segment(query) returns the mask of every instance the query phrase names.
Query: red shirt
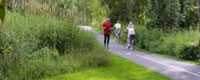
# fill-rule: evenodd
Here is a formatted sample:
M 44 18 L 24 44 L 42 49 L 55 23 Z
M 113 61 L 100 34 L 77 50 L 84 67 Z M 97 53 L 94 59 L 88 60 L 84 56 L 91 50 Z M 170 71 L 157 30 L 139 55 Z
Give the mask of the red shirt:
M 105 36 L 106 35 L 110 35 L 111 33 L 112 23 L 110 22 L 104 22 L 103 27 Z

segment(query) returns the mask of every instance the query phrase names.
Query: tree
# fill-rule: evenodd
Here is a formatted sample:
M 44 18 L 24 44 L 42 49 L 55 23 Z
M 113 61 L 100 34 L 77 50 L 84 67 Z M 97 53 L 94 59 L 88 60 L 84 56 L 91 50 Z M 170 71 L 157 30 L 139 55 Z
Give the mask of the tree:
M 1 12 L 0 17 L 0 19 L 3 23 L 5 16 L 5 10 L 6 4 L 6 0 L 0 0 L 0 14 Z
M 111 13 L 111 11 L 108 5 L 105 0 L 102 0 L 106 7 L 109 13 L 110 11 Z
M 198 0 L 199 8 L 199 17 L 200 15 L 200 0 Z
M 150 18 L 151 20 L 149 24 L 149 27 L 157 28 L 166 29 L 164 30 L 168 29 L 177 28 L 179 27 L 180 17 L 181 19 L 180 14 L 180 8 L 179 1 L 177 0 L 153 0 L 151 1 Z
M 182 15 L 182 19 L 185 23 L 185 26 L 186 28 L 192 26 L 195 28 L 196 26 L 199 22 L 200 15 L 199 14 L 198 4 L 198 0 L 184 0 L 185 8 L 184 9 L 184 13 L 180 15 Z
M 114 23 L 117 19 L 118 20 L 126 22 L 132 21 L 136 23 L 142 24 L 146 24 L 145 23 L 147 19 L 148 10 L 149 8 L 148 9 L 150 2 L 150 0 L 102 0 L 106 2 L 109 7 L 110 11 L 110 14 L 109 15 Z M 102 2 L 103 4 L 105 3 L 103 2 Z
M 199 0 L 102 0 L 102 4 L 105 4 L 106 1 L 106 3 L 109 7 L 110 11 L 109 16 L 111 17 L 112 21 L 120 20 L 125 22 L 132 21 L 135 23 L 142 24 L 147 24 L 148 22 L 148 26 L 155 28 L 160 28 L 166 30 L 166 29 L 179 28 L 186 28 L 192 26 L 196 26 L 199 22 L 200 8 L 198 11 L 197 8 L 197 1 L 200 5 Z
M 9 10 L 13 11 L 14 7 L 14 2 L 16 1 L 12 0 L 7 0 L 8 5 L 7 6 Z
M 84 13 L 83 11 L 84 19 L 84 25 L 87 25 L 87 7 L 86 0 L 82 0 L 85 2 L 83 2 L 84 6 Z

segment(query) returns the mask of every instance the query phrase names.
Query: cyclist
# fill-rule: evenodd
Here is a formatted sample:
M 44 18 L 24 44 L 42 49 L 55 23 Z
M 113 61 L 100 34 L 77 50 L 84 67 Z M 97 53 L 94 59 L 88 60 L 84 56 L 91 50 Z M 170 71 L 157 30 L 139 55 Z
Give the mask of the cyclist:
M 116 21 L 118 22 L 114 25 L 115 29 L 115 33 L 116 41 L 118 44 L 120 40 L 121 29 L 121 25 L 119 21 Z
M 133 50 L 134 43 L 135 33 L 135 28 L 133 27 L 135 27 L 133 23 L 131 22 L 130 22 L 127 28 L 127 38 L 128 36 L 127 41 L 127 48 Z

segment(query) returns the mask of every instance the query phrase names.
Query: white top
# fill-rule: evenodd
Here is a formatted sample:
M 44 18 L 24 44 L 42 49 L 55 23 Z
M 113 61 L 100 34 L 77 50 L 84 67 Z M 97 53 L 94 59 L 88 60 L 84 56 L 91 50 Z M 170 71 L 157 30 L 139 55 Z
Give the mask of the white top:
M 128 27 L 127 29 L 128 33 L 128 35 L 135 35 L 135 29 L 133 28 Z

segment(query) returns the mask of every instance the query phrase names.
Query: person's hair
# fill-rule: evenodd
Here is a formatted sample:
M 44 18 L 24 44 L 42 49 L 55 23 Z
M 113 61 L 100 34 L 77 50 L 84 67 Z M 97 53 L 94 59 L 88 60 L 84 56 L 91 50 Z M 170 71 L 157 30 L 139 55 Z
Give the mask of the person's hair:
M 110 20 L 109 16 L 106 20 L 106 21 L 110 21 Z
M 133 22 L 129 22 L 129 26 L 131 24 L 133 24 Z

